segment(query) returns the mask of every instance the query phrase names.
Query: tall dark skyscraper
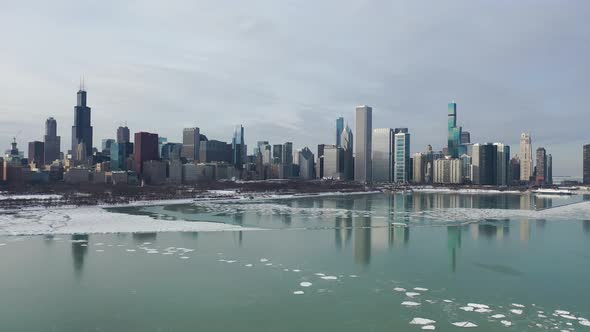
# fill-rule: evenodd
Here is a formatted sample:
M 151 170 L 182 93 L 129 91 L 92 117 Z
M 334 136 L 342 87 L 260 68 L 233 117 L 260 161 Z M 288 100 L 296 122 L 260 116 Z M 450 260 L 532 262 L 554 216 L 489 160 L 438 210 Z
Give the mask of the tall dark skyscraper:
M 467 144 L 471 143 L 470 136 L 470 132 L 466 131 L 462 131 L 461 134 L 461 144 Z
M 29 142 L 28 149 L 28 162 L 31 163 L 35 163 L 40 166 L 45 164 L 44 157 L 44 142 L 36 141 L 32 142 Z
M 192 128 L 183 128 L 183 140 L 182 157 L 186 158 L 189 161 L 194 162 L 198 162 L 200 157 L 200 130 L 197 126 Z
M 547 178 L 547 156 L 545 148 L 541 147 L 539 147 L 536 151 L 536 181 L 537 185 L 542 185 L 546 184 Z
M 119 126 L 117 130 L 117 143 L 129 143 L 130 141 L 130 132 L 128 127 L 126 126 Z
M 143 165 L 145 161 L 155 160 L 159 160 L 158 145 L 158 134 L 149 133 L 145 132 L 135 133 L 134 142 L 134 170 L 139 176 L 143 171 Z
M 583 183 L 586 184 L 590 184 L 590 144 L 588 144 L 583 146 Z
M 57 121 L 51 117 L 46 120 L 44 142 L 44 161 L 49 164 L 56 160 L 60 158 L 60 150 L 61 140 L 60 136 L 57 136 Z
M 85 151 L 85 156 L 88 157 L 92 155 L 93 147 L 93 128 L 91 125 L 91 108 L 87 106 L 87 93 L 81 84 L 80 89 L 77 93 L 77 104 L 74 108 L 74 124 L 72 127 L 72 154 L 76 160 L 79 154 L 77 152 L 81 143 Z
M 232 141 L 232 163 L 237 170 L 242 170 L 245 163 L 246 155 L 246 147 L 244 137 L 244 129 L 242 125 L 237 125 L 235 129 Z

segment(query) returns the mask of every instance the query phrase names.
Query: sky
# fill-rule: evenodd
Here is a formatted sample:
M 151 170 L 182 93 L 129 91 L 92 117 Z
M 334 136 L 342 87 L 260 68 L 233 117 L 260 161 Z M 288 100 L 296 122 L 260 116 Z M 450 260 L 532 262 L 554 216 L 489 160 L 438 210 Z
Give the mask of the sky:
M 69 148 L 75 101 L 81 74 L 84 78 L 92 113 L 95 147 L 104 138 L 114 138 L 118 126 L 127 123 L 131 132 L 150 131 L 177 142 L 181 141 L 182 128 L 198 126 L 209 139 L 230 141 L 235 124 L 243 124 L 250 152 L 259 139 L 276 144 L 292 140 L 295 149 L 308 146 L 315 152 L 318 143 L 335 144 L 335 119 L 342 115 L 354 130 L 354 107 L 365 104 L 373 107 L 373 128 L 409 127 L 413 152 L 424 151 L 429 143 L 438 151 L 446 145 L 447 103 L 454 100 L 458 105 L 458 123 L 471 133 L 472 142 L 502 142 L 510 145 L 514 154 L 518 152 L 520 132 L 531 132 L 534 147 L 543 146 L 553 155 L 554 175 L 581 176 L 583 144 L 590 144 L 590 4 L 587 0 L 555 1 L 454 0 L 444 1 L 349 0 L 295 1 L 290 0 L 134 1 L 1 1 L 0 7 L 0 150 L 8 149 L 11 138 L 16 135 L 21 149 L 26 149 L 26 142 L 43 139 L 45 119 L 51 116 L 58 120 L 58 133 L 62 138 L 62 150 Z

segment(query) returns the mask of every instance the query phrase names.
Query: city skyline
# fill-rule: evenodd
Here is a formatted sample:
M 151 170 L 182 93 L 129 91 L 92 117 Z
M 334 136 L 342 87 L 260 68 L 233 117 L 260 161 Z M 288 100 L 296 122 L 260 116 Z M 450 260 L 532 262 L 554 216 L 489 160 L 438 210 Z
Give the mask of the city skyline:
M 423 151 L 431 143 L 436 150 L 446 146 L 446 124 L 437 119 L 450 99 L 458 103 L 459 124 L 471 131 L 471 142 L 499 141 L 516 148 L 521 132 L 531 132 L 535 147 L 544 146 L 552 151 L 555 175 L 579 176 L 582 172 L 580 147 L 588 141 L 585 131 L 588 75 L 580 75 L 589 57 L 585 20 L 590 8 L 586 3 L 566 6 L 543 1 L 535 5 L 484 3 L 467 7 L 472 2 L 458 1 L 443 5 L 395 2 L 358 4 L 326 14 L 305 3 L 294 5 L 261 2 L 228 6 L 211 4 L 200 10 L 190 4 L 151 5 L 141 9 L 106 1 L 92 11 L 82 4 L 38 3 L 40 15 L 17 3 L 3 5 L 0 23 L 5 30 L 15 32 L 7 36 L 5 52 L 0 55 L 3 71 L 0 112 L 4 116 L 0 128 L 0 141 L 8 142 L 20 130 L 26 128 L 18 137 L 20 143 L 42 140 L 36 133 L 43 130 L 43 122 L 36 119 L 56 118 L 64 150 L 71 124 L 72 92 L 78 84 L 78 76 L 84 73 L 93 112 L 94 139 L 113 138 L 115 129 L 126 121 L 132 132 L 156 132 L 172 141 L 180 142 L 179 128 L 192 127 L 196 122 L 210 138 L 229 142 L 234 123 L 242 123 L 248 132 L 246 139 L 251 147 L 260 139 L 275 142 L 293 140 L 294 149 L 332 141 L 334 130 L 325 130 L 339 115 L 352 124 L 354 105 L 369 104 L 374 108 L 374 121 L 388 127 L 409 127 L 413 135 L 412 153 Z M 374 26 L 352 27 L 349 23 L 353 17 L 372 20 L 385 17 L 395 18 Z M 149 24 L 154 20 L 171 25 L 166 33 L 157 34 Z M 303 15 L 312 24 L 287 27 L 284 23 Z M 87 51 L 80 54 L 71 51 L 75 44 L 87 45 Z M 476 22 L 467 18 L 483 14 L 490 19 Z M 185 13 L 202 19 L 171 19 Z M 222 110 L 226 117 L 211 116 L 211 109 Z M 333 49 L 323 44 L 328 36 L 333 43 Z M 369 50 L 361 53 L 349 51 L 359 47 Z M 292 55 L 314 48 L 303 57 Z M 327 1 L 322 7 L 338 6 Z M 440 43 L 452 37 L 453 43 Z M 168 121 L 158 121 L 164 114 Z M 492 22 L 503 21 L 502 27 Z M 28 98 L 33 90 L 36 98 Z M 78 15 L 76 20 L 65 19 Z

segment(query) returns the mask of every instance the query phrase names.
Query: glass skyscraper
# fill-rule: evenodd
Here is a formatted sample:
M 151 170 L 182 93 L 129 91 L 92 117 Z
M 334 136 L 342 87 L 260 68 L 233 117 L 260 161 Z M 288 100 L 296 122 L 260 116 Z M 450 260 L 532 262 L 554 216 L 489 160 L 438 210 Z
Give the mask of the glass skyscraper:
M 393 129 L 389 128 L 379 128 L 373 130 L 372 143 L 372 170 L 373 182 L 391 182 L 393 177 Z
M 236 125 L 232 141 L 232 163 L 237 170 L 242 170 L 245 162 L 246 154 L 246 148 L 244 138 L 244 128 L 240 125 Z
M 394 181 L 397 183 L 405 183 L 409 182 L 410 168 L 410 135 L 407 128 L 396 128 L 394 138 Z
M 355 152 L 354 167 L 354 180 L 358 182 L 367 183 L 372 182 L 372 161 L 371 157 L 372 145 L 372 108 L 364 105 L 356 107 L 355 116 L 355 135 L 356 141 L 354 147 Z
M 344 121 L 343 117 L 339 117 L 336 121 L 336 144 L 337 146 L 341 146 L 342 142 L 341 141 L 341 135 L 344 129 Z
M 448 154 L 453 158 L 459 158 L 461 150 L 460 146 L 461 144 L 462 128 L 457 126 L 457 105 L 454 101 L 448 104 Z

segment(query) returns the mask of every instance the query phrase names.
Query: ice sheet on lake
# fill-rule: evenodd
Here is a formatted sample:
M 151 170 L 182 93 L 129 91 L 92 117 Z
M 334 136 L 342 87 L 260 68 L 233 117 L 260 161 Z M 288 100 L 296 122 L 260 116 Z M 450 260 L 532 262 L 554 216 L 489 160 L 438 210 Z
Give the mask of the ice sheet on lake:
M 457 322 L 451 323 L 455 326 L 465 328 L 473 328 L 477 327 L 477 325 L 473 323 L 466 321 L 462 322 Z
M 411 307 L 415 306 L 419 306 L 421 304 L 416 302 L 410 301 L 405 301 L 401 303 L 401 305 Z
M 429 319 L 417 317 L 414 317 L 409 323 L 409 324 L 414 325 L 431 325 L 435 323 L 436 323 L 436 321 Z
M 57 234 L 85 234 L 108 233 L 191 232 L 227 231 L 250 230 L 254 228 L 245 228 L 235 225 L 210 222 L 195 222 L 176 220 L 158 220 L 147 216 L 113 213 L 98 207 L 80 207 L 78 208 L 60 208 L 45 210 L 33 210 L 21 211 L 10 214 L 0 214 L 0 235 L 34 235 Z

